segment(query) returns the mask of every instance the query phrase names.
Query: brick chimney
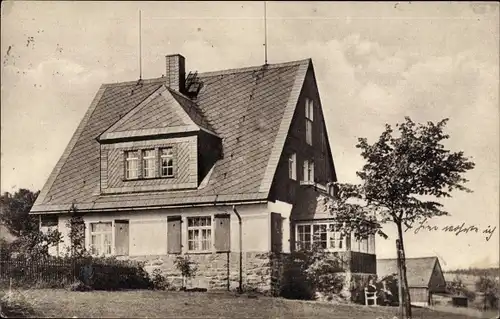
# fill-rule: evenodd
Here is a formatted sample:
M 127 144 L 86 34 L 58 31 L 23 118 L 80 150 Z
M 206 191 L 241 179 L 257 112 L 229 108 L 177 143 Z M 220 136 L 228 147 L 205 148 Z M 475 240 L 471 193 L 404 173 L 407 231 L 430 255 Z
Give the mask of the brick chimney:
M 167 87 L 182 93 L 185 91 L 185 59 L 182 55 L 178 54 L 166 55 L 166 75 L 165 73 Z

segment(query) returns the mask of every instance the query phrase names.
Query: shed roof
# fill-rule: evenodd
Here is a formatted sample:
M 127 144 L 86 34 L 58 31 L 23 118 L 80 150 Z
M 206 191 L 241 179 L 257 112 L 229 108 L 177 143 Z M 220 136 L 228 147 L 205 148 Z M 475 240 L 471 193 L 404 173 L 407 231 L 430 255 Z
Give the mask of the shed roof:
M 428 287 L 430 282 L 431 276 L 435 266 L 435 264 L 439 262 L 437 257 L 423 257 L 419 258 L 406 258 L 406 262 L 408 285 L 410 287 Z M 397 259 L 377 259 L 377 276 L 381 278 L 398 273 L 397 264 Z

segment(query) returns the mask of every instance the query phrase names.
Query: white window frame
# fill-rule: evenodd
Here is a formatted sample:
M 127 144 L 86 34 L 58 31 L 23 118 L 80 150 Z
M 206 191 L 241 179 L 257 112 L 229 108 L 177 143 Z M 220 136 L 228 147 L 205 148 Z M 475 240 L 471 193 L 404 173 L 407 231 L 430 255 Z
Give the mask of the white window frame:
M 289 178 L 293 180 L 296 180 L 297 178 L 297 168 L 296 153 L 294 153 L 290 155 L 288 161 Z
M 156 153 L 154 149 L 146 149 L 141 151 L 142 169 L 142 177 L 145 178 L 154 178 L 155 176 Z M 146 155 L 149 151 L 151 155 L 146 156 Z
M 125 166 L 125 178 L 128 180 L 138 179 L 139 178 L 139 174 L 140 168 L 139 169 L 140 159 L 139 152 L 135 150 L 136 151 L 126 151 L 125 154 L 125 159 L 126 163 Z M 135 170 L 131 168 L 131 163 L 133 162 L 137 163 L 136 164 Z M 129 173 L 135 171 L 136 173 L 134 177 Z M 129 157 L 129 155 L 133 155 L 136 157 Z
M 314 182 L 314 161 L 310 160 L 304 160 L 303 165 L 303 181 L 308 182 Z
M 96 222 L 88 222 L 89 235 L 88 246 L 90 250 L 92 255 L 97 256 L 103 256 L 101 255 L 108 256 L 113 255 L 114 251 L 114 237 L 113 233 L 114 225 L 114 221 L 100 221 Z M 96 253 L 94 250 L 94 246 L 92 242 L 92 236 L 102 236 L 101 245 L 100 249 L 104 249 L 104 253 Z M 93 231 L 92 228 L 93 225 L 97 225 L 99 224 L 109 224 L 110 226 L 109 231 Z M 110 233 L 109 234 L 110 241 L 109 244 L 109 253 L 105 252 L 104 239 L 106 234 Z
M 175 175 L 174 155 L 174 151 L 173 147 L 164 147 L 159 149 L 160 155 L 160 161 L 159 165 L 160 169 L 160 177 L 174 177 Z M 171 168 L 173 174 L 163 174 L 163 169 L 166 168 L 168 173 L 168 169 Z M 167 165 L 169 160 L 171 161 L 171 165 L 169 165 L 164 166 L 163 163 L 163 159 L 167 159 Z M 163 154 L 164 149 L 165 150 L 170 150 L 170 154 Z
M 213 250 L 214 238 L 214 225 L 212 219 L 212 215 L 201 215 L 199 216 L 190 216 L 186 218 L 186 233 L 187 249 L 187 253 L 197 253 L 210 252 Z M 190 225 L 190 220 L 194 220 L 196 219 L 200 220 L 204 219 L 208 221 L 209 225 Z M 191 232 L 196 232 L 197 230 L 199 235 L 197 240 L 190 239 Z M 191 242 L 195 242 L 196 245 L 193 250 L 190 245 Z M 206 232 L 210 233 L 204 238 L 202 234 Z M 204 241 L 209 243 L 204 245 L 206 246 L 204 248 L 203 246 Z
M 314 103 L 312 99 L 310 99 L 306 98 L 305 105 L 305 112 L 306 132 L 306 143 L 310 145 L 312 145 L 313 135 L 313 131 L 314 111 Z
M 354 235 L 351 235 L 354 240 L 353 241 L 352 246 L 353 246 L 351 250 L 357 252 L 366 253 L 370 253 L 370 236 L 372 236 L 373 235 L 369 235 L 369 237 L 365 239 L 360 239 L 362 240 L 355 239 Z
M 300 247 L 302 241 L 300 239 L 301 233 L 299 233 L 299 227 L 304 229 L 305 227 L 309 227 L 308 235 L 310 236 L 308 242 L 311 249 L 315 242 L 319 240 L 315 240 L 314 227 L 318 225 L 322 225 L 326 226 L 326 248 L 323 249 L 326 251 L 333 252 L 342 251 L 346 251 L 346 243 L 347 245 L 346 237 L 341 235 L 339 232 L 334 232 L 334 227 L 335 223 L 327 221 L 306 221 L 302 222 L 297 222 L 295 225 L 295 248 L 297 251 Z M 340 241 L 341 245 L 335 245 L 335 247 L 332 247 L 332 241 L 336 244 Z

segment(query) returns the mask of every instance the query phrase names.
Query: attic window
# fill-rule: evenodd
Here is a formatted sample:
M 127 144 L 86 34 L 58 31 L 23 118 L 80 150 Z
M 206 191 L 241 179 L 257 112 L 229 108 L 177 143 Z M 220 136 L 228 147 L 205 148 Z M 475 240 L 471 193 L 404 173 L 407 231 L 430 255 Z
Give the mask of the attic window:
M 138 153 L 135 151 L 129 151 L 125 153 L 126 165 L 125 169 L 126 171 L 126 178 L 129 179 L 134 179 L 138 178 L 139 168 L 139 160 Z
M 305 111 L 306 131 L 306 140 L 307 144 L 312 145 L 312 139 L 313 123 L 314 105 L 313 101 L 310 99 L 306 99 L 305 106 Z
M 174 157 L 173 154 L 173 150 L 172 146 L 167 148 L 161 149 L 161 176 L 164 177 L 173 177 L 174 175 L 174 166 L 173 161 Z
M 311 160 L 305 160 L 303 163 L 303 181 L 310 182 L 314 182 L 314 162 Z
M 293 180 L 296 180 L 296 154 L 294 153 L 290 155 L 288 160 L 289 164 L 289 178 Z
M 143 165 L 143 177 L 146 178 L 153 178 L 155 174 L 154 164 L 155 162 L 155 151 L 153 150 L 144 150 L 142 155 Z

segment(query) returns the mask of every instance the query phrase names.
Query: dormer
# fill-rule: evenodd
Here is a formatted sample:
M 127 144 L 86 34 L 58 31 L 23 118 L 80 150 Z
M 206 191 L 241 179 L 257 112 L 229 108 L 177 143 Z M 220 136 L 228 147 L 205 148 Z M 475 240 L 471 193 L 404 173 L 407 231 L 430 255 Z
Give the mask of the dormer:
M 167 55 L 167 74 L 165 84 L 117 121 L 97 138 L 101 148 L 100 155 L 100 188 L 102 194 L 132 192 L 197 189 L 215 163 L 221 156 L 221 141 L 194 101 L 183 95 L 180 91 L 184 91 L 183 79 L 184 73 L 184 58 L 178 54 L 172 57 Z

